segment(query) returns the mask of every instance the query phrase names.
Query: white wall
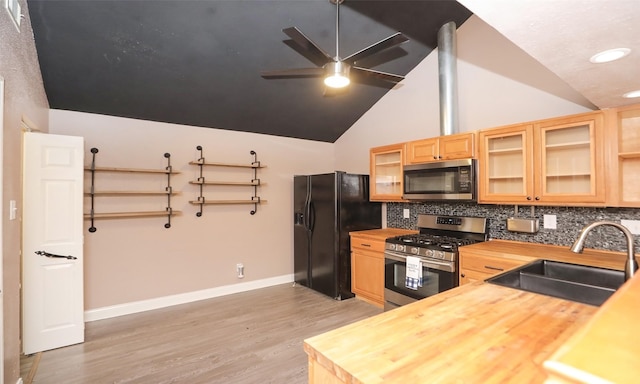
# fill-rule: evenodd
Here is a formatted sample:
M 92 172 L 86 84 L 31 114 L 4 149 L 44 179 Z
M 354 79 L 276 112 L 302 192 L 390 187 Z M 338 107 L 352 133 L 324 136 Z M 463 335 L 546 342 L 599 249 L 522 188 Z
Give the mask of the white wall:
M 459 131 L 463 132 L 545 118 L 584 112 L 595 109 L 586 99 L 570 88 L 561 80 L 476 16 L 472 16 L 457 31 L 459 117 Z M 437 49 L 407 75 L 404 81 L 388 93 L 355 123 L 336 143 L 336 166 L 350 172 L 369 172 L 369 148 L 383 145 L 440 136 Z
M 90 148 L 97 147 L 96 166 L 104 166 L 163 169 L 166 165 L 165 152 L 170 152 L 173 169 L 182 173 L 171 178 L 174 191 L 182 191 L 181 195 L 174 197 L 172 207 L 184 213 L 173 218 L 171 229 L 164 228 L 165 218 L 151 218 L 96 220 L 96 233 L 85 232 L 85 302 L 87 310 L 269 278 L 290 276 L 293 272 L 292 181 L 295 174 L 330 172 L 334 170 L 332 144 L 255 134 L 185 126 L 57 110 L 50 112 L 51 133 L 85 137 L 85 164 L 91 164 Z M 256 150 L 258 158 L 267 168 L 260 170 L 258 176 L 265 185 L 260 188 L 259 195 L 268 202 L 259 206 L 255 216 L 249 213 L 253 206 L 245 205 L 205 206 L 202 217 L 195 217 L 199 207 L 187 203 L 198 196 L 198 187 L 188 182 L 198 177 L 198 167 L 187 163 L 199 157 L 197 145 L 202 145 L 206 161 L 248 164 L 254 160 L 249 151 Z M 96 189 L 143 189 L 164 190 L 165 176 L 152 177 L 139 175 L 133 180 L 121 175 L 96 174 Z M 124 197 L 115 202 L 114 198 L 96 197 L 96 211 L 141 210 L 163 209 L 167 200 L 160 197 Z M 205 196 L 235 199 L 248 199 L 253 194 L 251 187 L 210 187 L 206 187 Z M 253 177 L 250 169 L 208 169 L 205 177 L 248 182 Z M 236 278 L 236 265 L 239 261 L 244 264 L 246 278 Z

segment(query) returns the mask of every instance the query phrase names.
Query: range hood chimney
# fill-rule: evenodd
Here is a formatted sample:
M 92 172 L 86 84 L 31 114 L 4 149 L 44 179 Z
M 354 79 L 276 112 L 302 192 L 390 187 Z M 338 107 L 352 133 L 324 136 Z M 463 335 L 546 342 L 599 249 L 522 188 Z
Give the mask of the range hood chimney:
M 441 135 L 451 135 L 459 132 L 458 123 L 458 106 L 457 83 L 457 58 L 456 35 L 456 26 L 455 22 L 448 22 L 441 27 L 438 32 L 438 59 L 439 81 L 440 121 L 440 131 Z

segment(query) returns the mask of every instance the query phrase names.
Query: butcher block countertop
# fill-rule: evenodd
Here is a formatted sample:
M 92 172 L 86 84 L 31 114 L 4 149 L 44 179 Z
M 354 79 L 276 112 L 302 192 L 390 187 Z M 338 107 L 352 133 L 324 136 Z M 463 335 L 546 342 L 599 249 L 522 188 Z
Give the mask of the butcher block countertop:
M 381 240 L 383 241 L 389 238 L 402 235 L 419 233 L 417 230 L 413 230 L 393 228 L 380 228 L 382 229 L 363 230 L 350 232 L 350 235 L 357 235 L 363 237 L 368 237 L 374 240 Z
M 605 382 L 636 382 L 640 374 L 640 331 L 633 329 L 640 321 L 640 279 L 639 275 L 627 283 L 601 307 L 597 307 L 481 282 L 471 283 L 419 301 L 305 340 L 304 348 L 310 359 L 310 377 L 313 373 L 312 362 L 318 365 L 333 378 L 325 383 L 524 383 L 569 383 L 592 382 L 583 379 L 596 376 Z M 468 246 L 495 257 L 497 251 L 507 257 L 530 256 L 572 262 L 577 260 L 564 260 L 562 246 L 552 252 L 554 246 L 537 246 L 515 242 L 491 241 Z M 600 261 L 606 264 L 612 260 L 599 260 L 603 256 L 613 257 L 612 267 L 622 269 L 623 254 L 589 250 L 585 250 L 581 264 L 600 265 Z M 613 375 L 622 370 L 626 376 Z

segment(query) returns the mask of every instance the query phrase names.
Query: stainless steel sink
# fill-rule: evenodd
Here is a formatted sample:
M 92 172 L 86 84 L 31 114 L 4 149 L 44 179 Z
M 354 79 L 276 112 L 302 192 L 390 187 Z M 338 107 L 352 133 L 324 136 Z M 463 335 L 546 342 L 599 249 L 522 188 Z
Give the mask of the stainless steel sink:
M 503 273 L 486 280 L 486 282 L 499 285 L 560 298 L 592 305 L 599 306 L 611 296 L 625 281 L 624 272 L 620 271 L 596 267 L 545 260 L 537 260 L 521 267 Z

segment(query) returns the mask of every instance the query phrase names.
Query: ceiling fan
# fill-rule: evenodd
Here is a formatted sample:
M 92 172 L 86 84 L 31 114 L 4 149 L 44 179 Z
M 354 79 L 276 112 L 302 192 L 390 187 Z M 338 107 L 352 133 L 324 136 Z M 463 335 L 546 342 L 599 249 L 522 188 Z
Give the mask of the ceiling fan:
M 405 76 L 387 73 L 357 66 L 357 62 L 375 54 L 397 46 L 409 40 L 406 36 L 398 32 L 359 51 L 344 58 L 339 57 L 339 6 L 345 0 L 328 0 L 336 6 L 336 56 L 332 57 L 301 32 L 297 27 L 284 28 L 283 32 L 293 40 L 284 42 L 317 66 L 313 68 L 297 68 L 277 70 L 262 71 L 261 76 L 268 79 L 281 78 L 299 78 L 324 77 L 324 84 L 331 88 L 343 88 L 350 84 L 351 78 L 358 82 L 365 82 L 369 79 L 378 80 L 390 85 L 395 84 L 403 80 Z

